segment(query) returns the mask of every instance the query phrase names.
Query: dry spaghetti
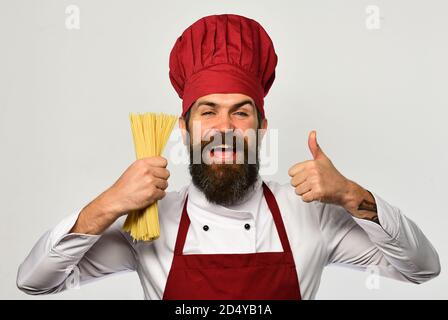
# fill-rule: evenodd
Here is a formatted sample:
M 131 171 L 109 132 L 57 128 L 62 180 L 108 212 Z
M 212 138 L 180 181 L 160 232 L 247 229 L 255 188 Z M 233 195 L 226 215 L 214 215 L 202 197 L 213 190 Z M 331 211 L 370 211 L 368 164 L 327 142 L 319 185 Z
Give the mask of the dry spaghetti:
M 169 115 L 161 113 L 157 114 L 148 112 L 141 114 L 129 114 L 135 150 L 137 159 L 153 156 L 160 156 L 176 123 L 177 117 L 173 115 Z M 130 234 L 134 240 L 151 241 L 157 239 L 160 235 L 157 201 L 143 210 L 137 210 L 129 213 L 122 229 Z

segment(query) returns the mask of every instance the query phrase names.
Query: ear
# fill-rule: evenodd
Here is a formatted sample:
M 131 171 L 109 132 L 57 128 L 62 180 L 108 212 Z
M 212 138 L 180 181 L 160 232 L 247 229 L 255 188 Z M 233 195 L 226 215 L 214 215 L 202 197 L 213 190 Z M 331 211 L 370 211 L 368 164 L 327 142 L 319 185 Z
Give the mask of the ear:
M 180 116 L 178 120 L 180 131 L 181 129 L 182 138 L 184 145 L 187 145 L 187 135 L 188 133 L 186 129 L 186 122 L 184 117 Z
M 266 118 L 264 118 L 263 120 L 262 118 L 260 129 L 261 127 L 261 131 L 259 131 L 259 138 L 260 138 L 259 140 L 261 144 L 261 140 L 262 141 L 264 137 L 268 126 L 268 122 Z
M 268 121 L 267 118 L 263 118 L 265 119 L 262 119 L 262 123 L 261 128 L 265 130 L 266 130 L 268 125 Z

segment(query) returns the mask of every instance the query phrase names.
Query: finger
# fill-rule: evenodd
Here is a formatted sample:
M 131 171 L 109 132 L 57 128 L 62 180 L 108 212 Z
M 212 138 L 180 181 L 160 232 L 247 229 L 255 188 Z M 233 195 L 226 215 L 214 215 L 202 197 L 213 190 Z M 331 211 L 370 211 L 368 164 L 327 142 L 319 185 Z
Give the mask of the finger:
M 151 172 L 154 176 L 158 178 L 165 179 L 165 180 L 169 178 L 170 174 L 169 170 L 164 168 L 153 167 L 151 170 Z
M 313 157 L 313 159 L 316 159 L 318 154 L 318 148 L 316 138 L 316 130 L 315 132 L 314 130 L 309 133 L 308 142 L 308 146 L 311 153 Z
M 306 181 L 296 187 L 295 190 L 296 194 L 301 196 L 311 191 L 311 187 L 309 183 L 309 182 Z
M 145 158 L 147 164 L 154 167 L 166 168 L 166 167 L 168 163 L 166 158 L 159 156 L 152 156 L 154 157 L 149 157 Z
M 324 152 L 323 151 L 320 147 L 317 141 L 317 132 L 314 130 L 309 133 L 308 141 L 308 145 L 311 153 L 313 155 L 313 159 L 315 160 L 325 156 Z
M 161 199 L 165 197 L 166 193 L 165 191 L 157 188 L 154 189 L 156 190 L 154 190 L 152 198 L 156 201 Z
M 294 176 L 308 167 L 313 160 L 306 160 L 308 161 L 301 162 L 294 165 L 288 170 L 288 174 L 292 177 Z
M 307 192 L 302 195 L 302 199 L 303 201 L 308 203 L 311 202 L 315 200 L 314 198 L 314 194 L 312 190 L 311 190 Z
M 158 188 L 162 190 L 165 190 L 168 186 L 168 181 L 165 179 L 158 178 L 154 178 L 154 185 Z
M 293 176 L 291 180 L 291 185 L 295 187 L 297 187 L 297 186 L 305 181 L 307 177 L 306 171 L 302 171 Z

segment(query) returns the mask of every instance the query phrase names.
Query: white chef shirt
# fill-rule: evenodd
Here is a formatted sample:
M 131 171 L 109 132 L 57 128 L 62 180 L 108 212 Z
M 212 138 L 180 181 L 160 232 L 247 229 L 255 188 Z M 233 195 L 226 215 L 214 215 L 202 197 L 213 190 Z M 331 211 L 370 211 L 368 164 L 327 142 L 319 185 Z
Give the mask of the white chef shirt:
M 122 271 L 136 271 L 140 277 L 145 299 L 162 299 L 172 261 L 175 243 L 184 202 L 188 192 L 187 210 L 191 221 L 184 248 L 183 254 L 234 253 L 245 253 L 283 251 L 273 219 L 263 195 L 262 178 L 259 177 L 254 187 L 240 204 L 226 207 L 208 202 L 203 193 L 191 183 L 177 192 L 169 192 L 159 203 L 160 238 L 152 242 L 133 242 L 129 235 L 121 230 L 125 217 L 121 217 L 101 235 L 92 235 L 68 233 L 76 222 L 80 209 L 67 217 L 40 238 L 19 268 L 17 278 L 17 287 L 28 294 L 45 294 L 59 292 L 70 287 L 68 277 L 74 274 L 79 275 L 80 284 Z M 396 207 L 391 205 L 374 193 L 380 224 L 352 217 L 343 207 L 316 202 L 306 203 L 297 195 L 291 185 L 268 181 L 268 185 L 277 200 L 293 254 L 303 299 L 313 299 L 318 289 L 323 269 L 328 264 L 341 264 L 363 270 L 369 266 L 376 265 L 381 275 L 418 284 L 439 275 L 440 263 L 436 251 L 420 229 Z M 204 230 L 206 224 L 209 230 Z

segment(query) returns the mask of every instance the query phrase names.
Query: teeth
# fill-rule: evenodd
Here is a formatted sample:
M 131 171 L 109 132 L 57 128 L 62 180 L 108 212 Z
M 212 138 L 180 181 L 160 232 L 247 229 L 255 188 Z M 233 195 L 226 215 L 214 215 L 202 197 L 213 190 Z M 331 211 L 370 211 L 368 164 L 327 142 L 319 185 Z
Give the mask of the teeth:
M 216 146 L 212 148 L 212 150 L 219 149 L 225 150 L 228 149 L 232 149 L 234 148 L 228 145 L 218 145 L 220 146 Z

